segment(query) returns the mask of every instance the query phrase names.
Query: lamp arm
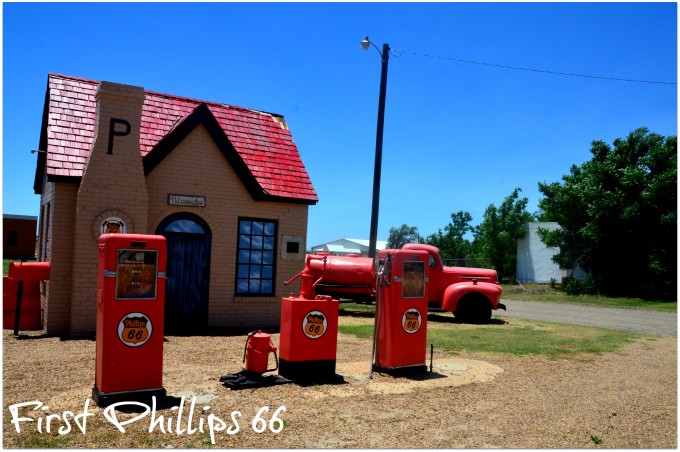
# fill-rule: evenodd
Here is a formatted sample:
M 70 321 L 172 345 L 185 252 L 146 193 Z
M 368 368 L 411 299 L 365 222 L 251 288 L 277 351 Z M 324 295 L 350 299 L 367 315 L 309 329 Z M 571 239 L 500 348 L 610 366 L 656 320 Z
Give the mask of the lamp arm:
M 372 42 L 370 40 L 368 41 L 376 50 L 380 55 L 382 59 L 383 55 L 379 48 Z

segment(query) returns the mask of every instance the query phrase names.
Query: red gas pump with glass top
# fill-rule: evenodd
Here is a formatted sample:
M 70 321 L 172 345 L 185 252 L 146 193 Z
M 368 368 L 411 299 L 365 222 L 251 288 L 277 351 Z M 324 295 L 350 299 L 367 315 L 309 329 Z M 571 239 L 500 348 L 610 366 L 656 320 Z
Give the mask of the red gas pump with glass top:
M 96 329 L 96 356 L 95 385 L 92 392 L 94 401 L 100 406 L 106 406 L 121 401 L 132 401 L 149 402 L 153 396 L 164 397 L 166 393 L 162 383 L 164 326 L 166 247 L 165 237 L 157 235 L 120 234 L 103 234 L 99 239 L 97 308 Z
M 427 318 L 428 306 L 428 252 L 420 250 L 402 250 L 381 251 L 380 257 L 383 262 L 378 277 L 378 288 L 376 296 L 376 312 L 374 334 L 373 369 L 390 373 L 425 372 L 427 368 L 426 363 Z

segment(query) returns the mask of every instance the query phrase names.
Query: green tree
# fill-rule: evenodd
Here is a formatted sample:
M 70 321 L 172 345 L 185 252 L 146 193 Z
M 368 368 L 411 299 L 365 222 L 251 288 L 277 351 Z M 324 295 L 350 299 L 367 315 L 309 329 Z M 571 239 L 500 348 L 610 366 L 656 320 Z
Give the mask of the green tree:
M 476 231 L 476 227 L 469 225 L 473 218 L 469 212 L 459 211 L 451 214 L 451 222 L 445 226 L 443 232 L 441 228 L 435 233 L 427 237 L 424 241 L 428 244 L 439 248 L 443 259 L 461 259 L 473 256 L 473 249 L 472 242 L 464 237 L 469 232 L 474 234 Z
M 501 205 L 497 207 L 493 204 L 489 205 L 485 211 L 483 220 L 479 226 L 475 241 L 477 248 L 482 256 L 490 259 L 499 275 L 499 279 L 514 278 L 516 267 L 517 241 L 526 235 L 526 224 L 534 218 L 526 209 L 528 201 L 527 197 L 519 198 L 520 188 L 515 188 L 513 192 L 505 198 Z
M 675 294 L 677 261 L 677 136 L 664 137 L 641 128 L 630 133 L 627 138 L 614 140 L 612 147 L 600 140 L 593 141 L 591 149 L 592 159 L 579 166 L 571 165 L 570 174 L 562 176 L 562 182 L 539 183 L 539 189 L 544 197 L 538 202 L 543 216 L 557 222 L 565 229 L 561 231 L 539 231 L 545 244 L 560 249 L 553 260 L 564 267 L 573 268 L 578 265 L 593 275 L 604 292 L 612 294 L 634 294 L 654 289 L 656 295 Z
M 387 248 L 392 249 L 399 249 L 408 243 L 417 243 L 419 239 L 418 227 L 412 227 L 404 224 L 398 228 L 390 228 L 387 244 Z

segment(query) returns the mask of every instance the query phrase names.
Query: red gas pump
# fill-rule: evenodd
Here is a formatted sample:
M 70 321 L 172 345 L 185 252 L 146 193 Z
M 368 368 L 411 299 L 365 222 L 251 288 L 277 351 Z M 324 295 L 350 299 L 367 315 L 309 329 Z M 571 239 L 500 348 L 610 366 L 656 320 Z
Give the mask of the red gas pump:
M 428 297 L 427 291 L 428 283 L 428 252 L 420 250 L 393 250 L 388 253 L 380 253 L 384 262 L 378 278 L 378 290 L 376 300 L 376 322 L 374 332 L 374 344 L 373 369 L 390 373 L 402 373 L 423 372 L 427 371 L 426 360 L 426 348 Z
M 150 401 L 152 396 L 164 397 L 166 392 L 162 386 L 166 253 L 166 244 L 164 236 L 128 234 L 103 234 L 99 240 L 97 311 L 96 326 L 96 357 L 95 386 L 92 392 L 94 401 L 101 407 L 121 401 Z

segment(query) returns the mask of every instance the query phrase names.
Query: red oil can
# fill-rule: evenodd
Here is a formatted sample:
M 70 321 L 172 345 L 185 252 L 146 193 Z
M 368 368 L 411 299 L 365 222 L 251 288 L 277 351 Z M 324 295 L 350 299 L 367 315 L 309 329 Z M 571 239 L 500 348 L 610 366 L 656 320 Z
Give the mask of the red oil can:
M 276 370 L 278 369 L 278 361 L 276 358 L 276 353 L 277 349 L 273 344 L 271 340 L 271 336 L 258 330 L 248 334 L 244 354 L 245 370 L 252 373 L 259 374 Z M 276 367 L 272 369 L 268 369 L 269 353 L 273 353 L 277 362 Z

